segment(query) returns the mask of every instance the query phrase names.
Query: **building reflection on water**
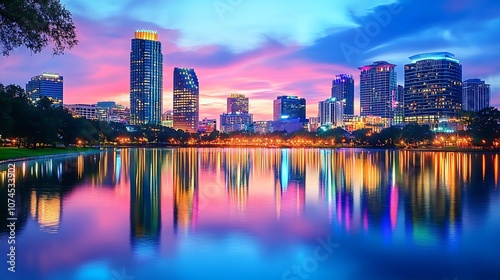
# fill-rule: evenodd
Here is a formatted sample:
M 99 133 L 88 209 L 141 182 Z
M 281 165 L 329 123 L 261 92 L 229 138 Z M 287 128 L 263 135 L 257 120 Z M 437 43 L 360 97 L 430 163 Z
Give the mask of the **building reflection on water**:
M 198 149 L 179 149 L 174 152 L 173 171 L 173 184 L 174 206 L 173 212 L 174 230 L 177 233 L 186 233 L 195 229 L 198 215 L 198 202 L 199 166 L 199 157 L 200 157 Z
M 135 149 L 130 151 L 130 213 L 131 235 L 131 244 L 135 254 L 140 257 L 149 257 L 155 254 L 158 250 L 160 240 L 161 224 L 161 168 L 163 160 L 162 156 L 162 151 L 158 149 Z
M 281 149 L 276 155 L 274 164 L 275 178 L 275 191 L 276 211 L 277 219 L 292 217 L 298 217 L 303 214 L 305 207 L 305 185 L 306 181 L 305 166 L 305 157 L 304 150 L 299 150 L 295 152 L 285 149 Z
M 248 149 L 240 149 L 238 154 L 224 153 L 223 158 L 223 163 L 225 186 L 229 202 L 231 206 L 235 206 L 239 211 L 243 211 L 247 208 L 248 199 L 249 183 L 251 167 L 252 163 Z
M 287 220 L 304 218 L 307 209 L 312 206 L 326 207 L 326 217 L 333 230 L 346 233 L 367 231 L 379 232 L 383 238 L 401 237 L 422 244 L 454 240 L 460 235 L 466 219 L 479 223 L 488 216 L 491 193 L 499 188 L 499 154 L 401 151 L 394 150 L 310 149 L 190 149 L 114 149 L 85 156 L 16 163 L 18 230 L 22 230 L 31 217 L 43 232 L 57 233 L 61 226 L 64 207 L 63 201 L 76 187 L 84 184 L 91 188 L 107 186 L 130 194 L 130 232 L 132 248 L 140 255 L 158 250 L 162 225 L 162 210 L 168 222 L 173 215 L 173 232 L 178 233 L 193 233 L 201 225 L 206 228 L 223 213 L 229 217 L 231 212 L 244 213 L 243 217 L 259 216 L 254 220 L 241 221 Z M 6 201 L 6 165 L 2 165 L 0 171 L 0 200 Z M 213 192 L 207 201 L 205 184 L 219 186 L 226 192 Z M 161 209 L 161 187 L 169 189 L 164 198 L 168 207 Z M 6 222 L 7 210 L 5 206 L 0 211 L 0 218 Z M 244 227 L 258 227 L 257 222 L 249 222 Z M 0 234 L 6 234 L 5 227 L 0 230 Z M 233 223 L 228 217 L 224 223 Z

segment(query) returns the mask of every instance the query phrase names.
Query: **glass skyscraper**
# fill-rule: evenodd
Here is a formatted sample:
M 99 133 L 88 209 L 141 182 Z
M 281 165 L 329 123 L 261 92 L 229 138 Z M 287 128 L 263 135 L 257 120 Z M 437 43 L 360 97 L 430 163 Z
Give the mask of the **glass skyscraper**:
M 35 103 L 41 99 L 39 98 L 46 97 L 53 102 L 54 106 L 63 106 L 63 77 L 56 73 L 43 73 L 43 74 L 32 77 L 30 81 L 26 85 L 26 91 L 28 98 L 31 102 Z
M 173 83 L 173 123 L 174 129 L 181 129 L 187 132 L 195 133 L 198 131 L 199 119 L 199 84 L 197 76 L 194 69 L 184 68 L 179 68 L 175 67 L 173 75 L 174 80 Z
M 295 96 L 279 96 L 275 101 L 274 99 L 273 107 L 274 111 L 273 112 L 273 120 L 278 121 L 284 119 L 295 119 L 306 120 L 306 99 Z
M 456 119 L 459 117 L 459 112 L 462 106 L 462 66 L 452 53 L 445 52 L 436 52 L 416 55 L 411 57 L 412 63 L 405 65 L 404 123 L 410 123 L 429 124 L 433 128 L 437 128 L 440 122 Z
M 490 107 L 490 85 L 479 79 L 470 79 L 463 82 L 463 100 L 462 109 L 468 111 L 472 111 L 476 112 L 488 107 Z
M 242 94 L 231 94 L 227 99 L 227 113 L 230 114 L 234 114 L 238 113 L 247 114 L 249 111 L 249 99 Z
M 163 57 L 161 47 L 161 42 L 158 41 L 158 32 L 149 30 L 135 30 L 135 37 L 131 42 L 130 65 L 130 124 L 136 125 L 143 124 L 150 124 L 159 125 L 161 124 L 163 89 Z
M 333 127 L 339 127 L 343 125 L 344 105 L 344 100 L 339 100 L 334 97 L 328 99 L 324 101 L 320 101 L 318 104 L 318 114 L 320 125 L 325 125 Z
M 360 72 L 360 116 L 378 116 L 384 118 L 394 118 L 394 107 L 396 103 L 397 87 L 397 79 L 395 69 L 396 65 L 383 61 L 378 61 L 370 65 L 359 67 Z
M 345 105 L 344 114 L 352 117 L 354 114 L 354 80 L 352 75 L 342 74 L 338 74 L 332 82 L 332 88 L 331 97 L 337 100 L 345 100 Z

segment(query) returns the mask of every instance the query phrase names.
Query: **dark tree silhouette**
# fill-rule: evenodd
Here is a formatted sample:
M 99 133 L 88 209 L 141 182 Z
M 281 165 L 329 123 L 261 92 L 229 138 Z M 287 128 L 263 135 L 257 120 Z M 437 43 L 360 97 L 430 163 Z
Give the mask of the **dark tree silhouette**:
M 3 56 L 8 56 L 12 50 L 20 46 L 24 46 L 36 53 L 40 52 L 51 43 L 53 44 L 53 54 L 58 55 L 64 53 L 65 49 L 70 49 L 78 43 L 76 36 L 75 27 L 70 12 L 61 4 L 59 0 L 0 0 L 0 45 Z

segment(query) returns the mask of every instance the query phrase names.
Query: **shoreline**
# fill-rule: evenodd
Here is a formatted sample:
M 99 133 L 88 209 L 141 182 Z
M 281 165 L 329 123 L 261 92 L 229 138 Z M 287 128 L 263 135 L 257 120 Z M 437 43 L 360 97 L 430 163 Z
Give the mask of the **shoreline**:
M 47 159 L 51 158 L 64 157 L 75 156 L 91 154 L 103 151 L 104 150 L 108 149 L 108 147 L 104 147 L 97 149 L 97 148 L 84 151 L 69 151 L 66 153 L 60 153 L 43 155 L 31 156 L 19 157 L 0 160 L 0 165 L 4 164 L 13 163 L 21 161 L 37 160 L 42 159 Z
M 36 156 L 29 156 L 0 160 L 0 165 L 14 162 L 52 158 L 61 157 L 76 156 L 96 153 L 110 149 L 135 148 L 231 148 L 264 149 L 329 149 L 333 150 L 342 149 L 351 149 L 374 150 L 395 150 L 415 152 L 440 152 L 463 153 L 500 153 L 500 149 L 489 149 L 467 148 L 438 148 L 434 147 L 430 148 L 417 148 L 395 147 L 383 147 L 361 146 L 333 146 L 335 147 L 327 146 L 303 146 L 299 147 L 295 146 L 255 146 L 249 145 L 247 146 L 243 145 L 239 146 L 217 145 L 117 145 L 115 146 L 103 146 L 99 148 L 90 149 L 85 151 L 70 151 L 66 153 L 60 153 Z

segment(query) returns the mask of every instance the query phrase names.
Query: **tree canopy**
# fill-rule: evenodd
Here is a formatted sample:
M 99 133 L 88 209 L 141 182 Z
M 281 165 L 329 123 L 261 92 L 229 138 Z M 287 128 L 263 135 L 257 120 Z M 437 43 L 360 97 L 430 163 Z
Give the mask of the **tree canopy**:
M 59 0 L 0 0 L 0 47 L 3 55 L 7 56 L 17 47 L 24 46 L 36 53 L 40 52 L 51 43 L 53 44 L 53 55 L 63 54 L 66 49 L 70 49 L 75 46 L 78 42 L 76 38 L 75 26 L 72 19 L 71 13 L 61 4 Z

